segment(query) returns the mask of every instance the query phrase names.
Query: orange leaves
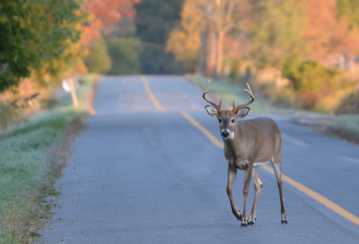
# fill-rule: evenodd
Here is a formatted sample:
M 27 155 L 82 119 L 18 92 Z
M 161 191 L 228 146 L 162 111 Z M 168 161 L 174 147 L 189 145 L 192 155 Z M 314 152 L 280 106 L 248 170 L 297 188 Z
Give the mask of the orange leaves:
M 89 44 L 93 39 L 99 36 L 102 27 L 119 21 L 121 20 L 122 16 L 126 16 L 127 18 L 132 19 L 135 14 L 135 10 L 132 5 L 139 3 L 141 0 L 87 0 L 86 9 L 91 15 L 91 21 L 88 27 L 85 28 L 84 34 L 82 38 L 82 43 L 85 45 Z
M 358 34 L 353 32 L 348 32 L 349 21 L 342 19 L 338 19 L 337 0 L 307 0 L 307 4 L 305 9 L 307 17 L 307 26 L 304 37 L 308 44 L 310 45 L 313 58 L 322 59 L 325 55 L 336 53 L 344 53 L 349 51 L 354 52 L 359 52 L 358 42 L 359 38 Z

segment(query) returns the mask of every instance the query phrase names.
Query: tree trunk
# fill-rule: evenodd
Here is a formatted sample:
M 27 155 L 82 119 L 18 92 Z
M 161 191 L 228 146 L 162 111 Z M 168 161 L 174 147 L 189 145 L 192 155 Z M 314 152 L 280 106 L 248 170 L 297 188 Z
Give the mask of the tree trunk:
M 222 73 L 223 65 L 223 44 L 225 33 L 226 32 L 220 31 L 217 33 L 218 37 L 216 45 L 216 50 L 217 56 L 215 72 L 214 78 L 217 79 L 219 79 Z
M 217 57 L 216 59 L 217 54 L 216 50 L 217 42 L 217 37 L 215 31 L 211 30 L 209 34 L 209 38 L 208 40 L 209 44 L 207 50 L 207 59 L 206 76 L 212 76 L 212 78 L 215 74 L 215 72 Z
M 198 60 L 198 72 L 203 75 L 206 73 L 207 59 L 208 40 L 209 28 L 209 24 L 205 16 L 205 14 L 202 14 L 201 18 L 200 35 L 200 46 Z

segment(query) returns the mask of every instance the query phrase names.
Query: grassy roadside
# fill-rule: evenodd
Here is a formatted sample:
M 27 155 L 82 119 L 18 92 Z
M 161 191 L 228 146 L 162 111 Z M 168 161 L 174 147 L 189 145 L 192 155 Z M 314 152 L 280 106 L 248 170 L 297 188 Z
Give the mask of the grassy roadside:
M 270 113 L 286 115 L 290 116 L 292 121 L 297 124 L 308 126 L 320 133 L 326 134 L 337 138 L 359 144 L 359 115 L 328 115 L 309 111 L 281 108 L 272 106 L 269 101 L 259 96 L 256 96 L 256 102 L 251 107 L 251 111 L 255 113 L 259 113 L 263 114 Z M 249 100 L 248 94 L 243 89 L 245 85 L 212 80 L 210 84 L 211 95 L 214 99 L 219 100 L 218 98 L 222 97 L 224 104 L 230 108 L 234 97 L 236 104 L 244 103 Z M 200 75 L 187 75 L 187 79 L 204 90 L 208 82 L 208 78 Z
M 91 93 L 95 78 L 95 76 L 85 76 L 82 80 L 78 89 L 78 93 L 80 104 L 79 109 L 73 109 L 71 105 L 71 97 L 65 93 L 60 94 L 60 106 L 50 112 L 46 112 L 31 121 L 21 124 L 4 133 L 0 137 L 0 170 L 1 174 L 0 181 L 0 243 L 31 243 L 34 237 L 39 236 L 36 232 L 44 226 L 43 219 L 50 217 L 50 203 L 44 201 L 44 196 L 59 194 L 52 186 L 61 173 L 61 169 L 65 166 L 67 160 L 70 155 L 69 150 L 73 141 L 80 131 L 83 126 L 82 120 L 86 115 L 85 111 L 89 108 L 88 95 Z

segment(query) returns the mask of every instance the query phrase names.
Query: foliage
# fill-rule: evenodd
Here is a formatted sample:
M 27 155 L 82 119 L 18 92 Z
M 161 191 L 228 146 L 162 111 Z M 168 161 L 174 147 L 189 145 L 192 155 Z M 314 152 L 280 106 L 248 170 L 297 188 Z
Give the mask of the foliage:
M 338 107 L 335 111 L 336 114 L 359 114 L 359 91 L 357 90 L 356 90 L 344 98 L 343 98 Z M 357 124 L 358 126 L 359 124 L 359 123 Z
M 200 10 L 196 7 L 196 3 L 192 1 L 186 1 L 183 6 L 181 14 L 181 20 L 178 26 L 170 32 L 166 47 L 166 51 L 174 53 L 176 60 L 182 62 L 185 72 L 193 72 L 197 65 L 198 59 L 198 52 L 200 45 L 200 37 L 199 28 L 201 16 Z
M 348 19 L 350 23 L 350 27 L 353 28 L 358 28 L 359 26 L 359 1 L 355 0 L 339 0 L 337 1 L 338 13 L 339 17 L 344 17 Z
M 0 102 L 0 113 L 1 117 L 0 124 L 0 131 L 3 130 L 5 130 L 7 127 L 20 121 L 20 120 L 23 110 L 22 108 L 15 108 L 14 106 L 5 104 L 1 101 Z
M 138 4 L 134 6 L 137 12 L 135 19 L 137 33 L 136 34 L 142 41 L 152 43 L 160 44 L 164 45 L 167 39 L 169 33 L 174 26 L 176 21 L 180 19 L 180 12 L 183 4 L 183 0 L 174 0 L 170 1 L 162 0 L 143 0 Z
M 136 32 L 136 36 L 140 38 L 144 45 L 144 48 L 140 55 L 141 71 L 147 74 L 158 74 L 181 73 L 182 71 L 180 64 L 175 60 L 173 54 L 165 53 L 165 45 L 170 31 L 175 25 L 176 21 L 180 19 L 180 12 L 183 4 L 183 0 L 173 0 L 169 1 L 163 0 L 143 0 L 138 4 L 134 6 L 137 12 L 135 18 Z
M 327 68 L 322 65 L 317 61 L 313 60 L 309 60 L 298 62 L 297 60 L 289 58 L 285 64 L 282 69 L 283 76 L 291 80 L 293 83 L 294 88 L 301 103 L 303 108 L 308 109 L 320 110 L 324 111 L 327 110 L 326 105 L 323 99 L 325 97 L 333 97 L 333 99 L 336 99 L 335 92 L 340 89 L 342 84 L 338 82 L 339 78 L 340 71 L 336 69 Z
M 163 48 L 157 48 L 152 46 L 148 47 L 146 44 L 140 54 L 140 61 L 141 73 L 146 74 L 183 74 L 183 70 L 181 65 L 175 59 L 173 53 L 166 53 Z
M 359 45 L 356 44 L 359 42 L 359 34 L 353 30 L 350 30 L 350 24 L 347 17 L 340 14 L 338 19 L 338 14 L 344 10 L 337 9 L 337 0 L 312 0 L 307 2 L 305 10 L 308 23 L 304 35 L 304 39 L 311 49 L 311 57 L 320 60 L 326 60 L 329 55 L 343 55 L 345 59 L 352 54 L 359 54 Z M 318 14 L 318 9 L 320 9 L 320 14 Z
M 77 0 L 64 0 L 60 1 L 46 0 L 31 1 L 29 0 L 2 0 L 0 7 L 0 64 L 7 63 L 9 64 L 8 68 L 4 74 L 0 75 L 0 92 L 12 86 L 19 84 L 20 78 L 30 76 L 31 69 L 36 69 L 45 63 L 50 63 L 55 60 L 60 58 L 63 60 L 70 56 L 76 55 L 76 53 L 67 53 L 70 55 L 64 56 L 66 50 L 79 40 L 80 34 L 79 25 L 81 25 L 84 16 L 81 10 L 81 3 Z
M 138 57 L 139 59 L 139 53 L 141 50 L 141 46 L 139 41 L 135 39 L 124 39 L 116 38 L 108 42 L 108 51 L 112 61 L 112 67 L 108 73 L 109 74 L 114 75 L 133 74 L 137 74 L 141 73 L 140 68 Z
M 89 25 L 84 29 L 84 33 L 82 37 L 82 44 L 86 45 L 90 44 L 92 40 L 100 36 L 101 29 L 104 27 L 117 22 L 123 17 L 121 16 L 125 16 L 129 19 L 132 19 L 135 13 L 133 5 L 140 2 L 140 0 L 87 0 L 87 5 L 86 3 L 87 10 L 91 15 L 92 18 Z
M 257 0 L 253 2 L 252 13 L 252 28 L 250 29 L 248 38 L 251 40 L 251 55 L 256 61 L 259 67 L 270 65 L 278 67 L 287 56 L 291 54 L 296 54 L 305 55 L 308 50 L 303 38 L 305 27 L 305 14 L 304 10 L 305 2 L 304 0 Z
M 108 53 L 106 41 L 101 38 L 99 38 L 94 41 L 90 47 L 90 51 L 88 56 L 85 58 L 85 62 L 90 72 L 99 73 L 105 73 L 111 69 L 112 63 L 111 59 Z

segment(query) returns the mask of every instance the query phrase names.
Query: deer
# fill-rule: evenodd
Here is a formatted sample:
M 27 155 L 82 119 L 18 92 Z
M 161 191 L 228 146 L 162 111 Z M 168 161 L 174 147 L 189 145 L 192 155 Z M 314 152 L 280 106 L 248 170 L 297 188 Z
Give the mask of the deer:
M 269 162 L 271 163 L 278 186 L 281 206 L 281 224 L 288 224 L 287 215 L 284 205 L 284 199 L 282 189 L 281 171 L 282 161 L 282 154 L 281 147 L 282 141 L 280 131 L 275 121 L 266 117 L 260 117 L 252 119 L 237 121 L 239 119 L 243 118 L 248 114 L 251 109 L 247 106 L 254 102 L 254 96 L 247 82 L 248 89 L 244 89 L 252 99 L 242 105 L 236 106 L 233 99 L 233 110 L 221 110 L 222 98 L 218 105 L 214 102 L 207 98 L 208 88 L 211 80 L 209 80 L 207 86 L 203 95 L 203 99 L 209 103 L 205 108 L 208 114 L 213 117 L 217 118 L 219 125 L 220 133 L 224 143 L 223 149 L 225 157 L 228 163 L 228 181 L 226 189 L 234 216 L 241 222 L 241 227 L 246 227 L 255 223 L 256 219 L 256 209 L 263 184 L 258 174 L 257 168 Z M 243 214 L 240 213 L 235 204 L 232 193 L 232 189 L 237 173 L 238 169 L 244 171 L 243 202 Z M 247 205 L 248 189 L 252 178 L 254 182 L 255 196 L 251 212 L 249 218 L 247 216 Z

